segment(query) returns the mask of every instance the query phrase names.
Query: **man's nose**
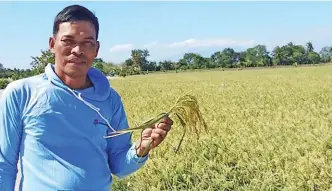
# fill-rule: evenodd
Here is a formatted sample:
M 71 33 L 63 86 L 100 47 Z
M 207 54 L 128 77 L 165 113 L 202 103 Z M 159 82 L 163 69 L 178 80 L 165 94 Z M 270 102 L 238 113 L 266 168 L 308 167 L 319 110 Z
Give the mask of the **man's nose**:
M 79 55 L 84 54 L 84 49 L 82 45 L 78 44 L 76 44 L 72 49 L 72 53 L 75 53 Z

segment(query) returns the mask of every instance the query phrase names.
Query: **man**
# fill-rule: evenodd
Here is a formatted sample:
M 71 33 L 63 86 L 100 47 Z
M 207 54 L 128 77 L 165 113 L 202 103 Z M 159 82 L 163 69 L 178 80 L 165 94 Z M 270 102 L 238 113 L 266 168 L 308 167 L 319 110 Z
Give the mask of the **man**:
M 98 40 L 99 27 L 98 20 L 92 12 L 81 6 L 75 5 L 64 8 L 55 18 L 53 29 L 53 35 L 49 40 L 49 48 L 55 55 L 55 63 L 47 65 L 44 74 L 12 82 L 5 90 L 2 96 L 0 104 L 0 191 L 13 191 L 17 170 L 17 163 L 20 158 L 21 176 L 20 189 L 25 191 L 72 190 L 78 191 L 83 190 L 103 191 L 110 190 L 112 181 L 112 174 L 119 177 L 125 177 L 141 168 L 148 158 L 148 154 L 143 153 L 150 139 L 154 140 L 148 151 L 156 147 L 164 140 L 172 125 L 172 120 L 167 118 L 144 132 L 142 141 L 138 140 L 136 144 L 132 144 L 130 134 L 125 134 L 106 139 L 105 135 L 117 130 L 128 128 L 128 123 L 120 95 L 111 87 L 106 77 L 99 71 L 91 67 L 100 47 Z

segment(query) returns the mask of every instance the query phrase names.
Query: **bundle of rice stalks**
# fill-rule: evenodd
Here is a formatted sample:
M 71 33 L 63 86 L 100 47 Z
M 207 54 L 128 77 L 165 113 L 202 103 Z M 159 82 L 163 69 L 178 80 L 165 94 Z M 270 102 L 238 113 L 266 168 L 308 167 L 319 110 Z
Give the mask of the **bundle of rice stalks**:
M 120 135 L 126 133 L 132 133 L 136 131 L 141 131 L 141 135 L 146 128 L 151 128 L 155 124 L 161 121 L 163 118 L 168 117 L 174 121 L 178 120 L 182 127 L 183 133 L 180 139 L 179 143 L 175 149 L 174 147 L 174 152 L 177 153 L 181 145 L 187 130 L 192 131 L 196 133 L 197 139 L 199 139 L 200 132 L 202 129 L 207 132 L 208 131 L 207 126 L 200 110 L 197 98 L 191 95 L 184 95 L 179 98 L 174 105 L 170 108 L 168 112 L 163 112 L 135 127 L 113 132 L 109 135 L 105 136 L 105 138 L 109 138 Z M 152 144 L 153 140 L 151 140 L 150 145 Z

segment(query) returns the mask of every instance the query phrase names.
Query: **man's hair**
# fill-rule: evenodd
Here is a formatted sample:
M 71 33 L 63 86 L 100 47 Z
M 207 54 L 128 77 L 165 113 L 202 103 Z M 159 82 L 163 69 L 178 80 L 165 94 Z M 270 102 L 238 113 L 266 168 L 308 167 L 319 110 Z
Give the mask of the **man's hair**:
M 96 33 L 96 39 L 98 39 L 99 28 L 99 24 L 98 19 L 95 15 L 94 13 L 93 13 L 88 9 L 82 6 L 78 5 L 73 5 L 65 7 L 61 12 L 59 12 L 56 16 L 53 25 L 53 35 L 56 35 L 59 29 L 59 25 L 62 23 L 67 22 L 84 21 L 88 21 L 92 23 L 94 25 Z

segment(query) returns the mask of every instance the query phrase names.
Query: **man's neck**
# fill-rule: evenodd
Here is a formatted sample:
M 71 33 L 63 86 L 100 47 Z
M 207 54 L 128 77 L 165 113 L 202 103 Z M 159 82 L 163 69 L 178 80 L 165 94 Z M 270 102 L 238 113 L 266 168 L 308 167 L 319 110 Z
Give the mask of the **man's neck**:
M 60 71 L 57 70 L 57 68 L 55 68 L 55 72 L 58 76 L 66 85 L 72 89 L 85 89 L 92 86 L 92 84 L 88 77 L 86 76 L 85 76 L 74 78 L 71 77 L 66 75 Z

